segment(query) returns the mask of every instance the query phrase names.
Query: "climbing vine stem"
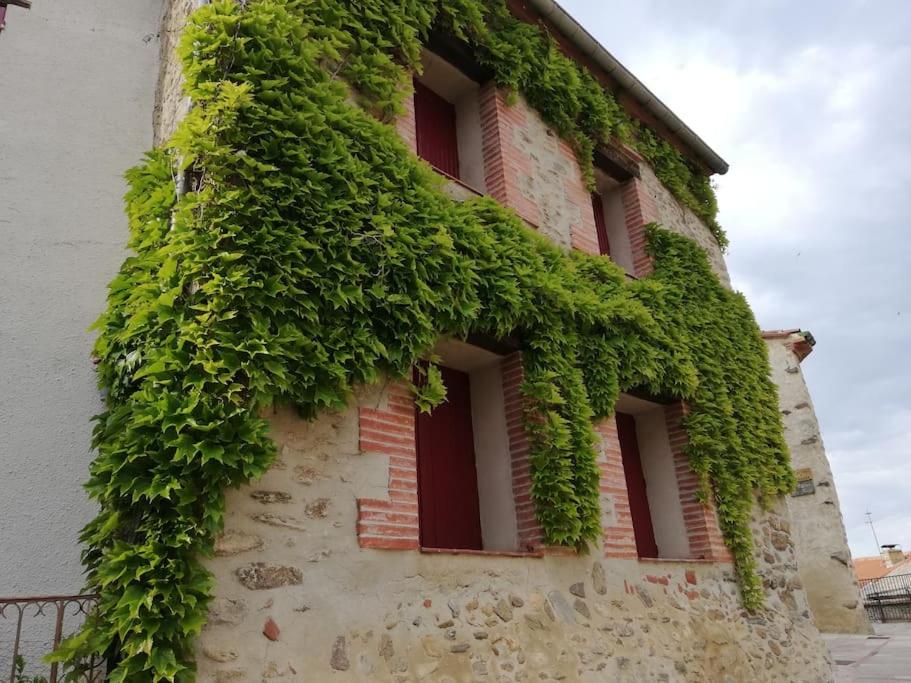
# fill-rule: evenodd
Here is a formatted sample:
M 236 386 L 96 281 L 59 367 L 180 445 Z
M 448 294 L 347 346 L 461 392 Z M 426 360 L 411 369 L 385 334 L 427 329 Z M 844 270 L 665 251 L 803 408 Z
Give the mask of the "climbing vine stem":
M 600 534 L 594 420 L 610 418 L 620 391 L 636 388 L 688 401 L 689 456 L 716 506 L 750 609 L 762 605 L 748 524 L 755 491 L 767 497 L 788 490 L 791 476 L 764 347 L 746 301 L 721 286 L 696 243 L 651 225 L 648 238 L 656 272 L 646 280 L 630 281 L 606 258 L 562 251 L 527 227 L 512 211 L 485 197 L 458 204 L 441 191 L 441 179 L 414 157 L 383 118 L 396 112 L 430 26 L 441 24 L 469 40 L 503 85 L 520 93 L 584 153 L 606 135 L 630 135 L 656 148 L 644 156 L 701 202 L 715 204 L 681 162 L 662 167 L 664 144 L 629 123 L 612 98 L 559 52 L 539 29 L 511 19 L 500 3 L 465 0 L 435 4 L 419 0 L 252 0 L 246 3 L 214 2 L 193 14 L 181 43 L 186 93 L 196 103 L 166 145 L 128 173 L 127 209 L 132 253 L 111 284 L 107 309 L 98 322 L 98 370 L 107 405 L 94 426 L 95 459 L 87 486 L 101 511 L 82 533 L 89 586 L 100 594 L 98 609 L 53 658 L 72 663 L 91 653 L 116 653 L 113 681 L 193 681 L 192 643 L 206 619 L 212 577 L 202 564 L 223 525 L 225 491 L 261 476 L 276 455 L 262 410 L 278 403 L 294 404 L 305 418 L 347 406 L 354 388 L 387 377 L 406 378 L 441 336 L 515 336 L 522 341 L 535 507 L 547 543 L 583 548 Z M 417 399 L 426 408 L 442 399 L 444 389 L 431 365 Z M 177 199 L 172 178 L 188 170 L 204 170 L 197 189 Z

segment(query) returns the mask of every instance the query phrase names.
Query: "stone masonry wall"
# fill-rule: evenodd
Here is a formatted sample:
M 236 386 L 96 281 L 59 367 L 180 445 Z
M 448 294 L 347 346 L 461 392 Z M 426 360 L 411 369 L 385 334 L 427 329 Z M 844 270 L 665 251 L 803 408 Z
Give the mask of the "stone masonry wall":
M 793 333 L 766 337 L 774 380 L 778 386 L 786 440 L 791 453 L 792 464 L 795 469 L 809 469 L 814 489 L 812 494 L 789 497 L 797 560 L 817 627 L 824 632 L 872 633 L 872 628 L 863 607 L 854 571 L 832 472 L 825 451 L 809 391 L 801 371 L 800 354 L 795 352 L 795 344 L 809 348 L 801 334 Z
M 730 280 L 721 250 L 716 240 L 699 218 L 688 208 L 681 205 L 666 187 L 661 183 L 647 164 L 640 162 L 641 181 L 657 207 L 657 221 L 667 229 L 690 238 L 697 242 L 708 254 L 710 264 L 722 283 L 730 288 Z
M 261 481 L 228 493 L 225 530 L 208 565 L 217 579 L 210 618 L 197 644 L 200 681 L 518 681 L 523 680 L 614 681 L 831 681 L 831 663 L 811 619 L 796 571 L 786 508 L 756 515 L 757 554 L 768 595 L 768 609 L 754 616 L 743 612 L 730 563 L 661 561 L 609 558 L 597 547 L 590 555 L 518 556 L 426 553 L 418 550 L 380 550 L 358 546 L 358 499 L 385 499 L 389 494 L 389 456 L 359 447 L 359 414 L 388 407 L 389 391 L 375 389 L 361 393 L 357 406 L 307 423 L 285 408 L 269 414 L 280 457 Z
M 631 548 L 623 483 L 609 426 L 601 425 L 605 536 L 589 555 L 542 551 L 513 555 L 432 553 L 417 549 L 411 480 L 413 465 L 404 422 L 376 429 L 389 413 L 405 417 L 397 385 L 364 389 L 349 409 L 304 423 L 291 409 L 275 409 L 269 416 L 280 457 L 259 482 L 228 492 L 225 529 L 208 564 L 216 579 L 209 620 L 196 644 L 200 681 L 501 681 L 546 680 L 591 681 L 832 681 L 831 660 L 811 620 L 796 568 L 786 511 L 756 512 L 757 557 L 768 596 L 768 609 L 752 616 L 743 611 L 730 559 L 680 561 L 638 560 Z M 590 200 L 570 148 L 550 133 L 524 102 L 510 108 L 489 85 L 481 91 L 484 155 L 488 191 L 564 247 L 598 251 Z M 634 199 L 625 209 L 632 239 L 641 240 L 641 226 L 654 219 L 706 245 L 719 276 L 728 281 L 722 258 L 707 231 L 645 169 L 624 191 Z M 155 122 L 156 142 L 164 141 L 186 109 L 172 45 L 194 2 L 172 0 L 162 28 L 162 68 Z M 718 552 L 716 536 L 697 539 L 709 553 Z M 521 438 L 511 445 L 513 467 L 522 454 Z M 412 127 L 407 120 L 397 124 L 407 141 Z M 717 529 L 711 514 L 702 512 L 707 530 Z M 636 274 L 648 274 L 648 260 L 639 260 Z M 374 428 L 382 443 L 363 439 Z M 524 482 L 514 470 L 514 488 Z
M 188 104 L 181 91 L 182 83 L 181 66 L 175 52 L 188 16 L 198 4 L 197 0 L 167 0 L 159 31 L 160 39 L 160 66 L 153 119 L 154 144 L 158 146 L 167 141 L 180 119 L 187 112 Z

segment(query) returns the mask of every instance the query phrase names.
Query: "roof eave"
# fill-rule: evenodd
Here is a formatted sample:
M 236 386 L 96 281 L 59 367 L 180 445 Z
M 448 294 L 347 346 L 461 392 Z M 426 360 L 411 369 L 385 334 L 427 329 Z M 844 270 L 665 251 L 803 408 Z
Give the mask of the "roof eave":
M 577 49 L 594 60 L 602 69 L 651 114 L 663 124 L 688 147 L 693 150 L 696 156 L 714 173 L 725 174 L 729 168 L 728 163 L 710 147 L 671 110 L 604 47 L 580 24 L 554 0 L 528 0 L 535 10 L 555 25 L 566 38 L 572 42 Z

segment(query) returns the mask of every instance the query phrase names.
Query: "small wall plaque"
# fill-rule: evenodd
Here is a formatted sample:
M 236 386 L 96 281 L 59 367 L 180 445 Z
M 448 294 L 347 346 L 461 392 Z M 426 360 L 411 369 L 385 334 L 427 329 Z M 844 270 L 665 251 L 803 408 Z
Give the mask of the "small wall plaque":
M 815 494 L 815 483 L 811 480 L 805 480 L 801 481 L 799 480 L 793 495 L 794 497 Z
M 795 470 L 795 476 L 798 482 L 809 481 L 813 481 L 813 476 L 811 468 L 800 468 Z

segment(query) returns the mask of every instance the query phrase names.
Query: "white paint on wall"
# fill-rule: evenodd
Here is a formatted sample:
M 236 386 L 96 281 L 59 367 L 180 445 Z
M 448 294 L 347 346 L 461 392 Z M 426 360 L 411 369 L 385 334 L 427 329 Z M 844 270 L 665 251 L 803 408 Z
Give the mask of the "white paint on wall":
M 666 427 L 663 406 L 658 406 L 635 415 L 637 435 L 656 541 L 660 558 L 690 558 L 689 543 L 681 505 L 673 458 Z
M 123 211 L 124 171 L 139 162 L 152 141 L 152 117 L 158 61 L 158 38 L 162 0 L 39 0 L 28 11 L 11 6 L 0 42 L 0 322 L 0 596 L 78 592 L 84 584 L 76 536 L 95 511 L 82 489 L 91 459 L 91 417 L 103 408 L 90 356 L 94 334 L 86 330 L 105 307 L 106 287 L 124 259 L 128 231 Z
M 621 267 L 628 273 L 634 273 L 634 263 L 623 203 L 622 201 L 620 184 L 602 172 L 596 169 L 596 175 L 597 191 L 601 196 L 607 235 L 610 248 L 610 257 L 612 261 Z
M 518 546 L 518 539 L 507 428 L 504 406 L 501 367 L 498 363 L 477 369 L 470 374 L 472 412 L 483 546 L 485 550 L 515 550 Z

